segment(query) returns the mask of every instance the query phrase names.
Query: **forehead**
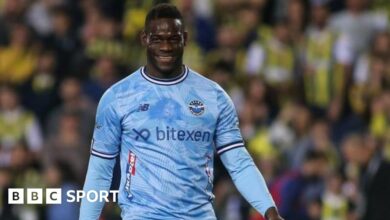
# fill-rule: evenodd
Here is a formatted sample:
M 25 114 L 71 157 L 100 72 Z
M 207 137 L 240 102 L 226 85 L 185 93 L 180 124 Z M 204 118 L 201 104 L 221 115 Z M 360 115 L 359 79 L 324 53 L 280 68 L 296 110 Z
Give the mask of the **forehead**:
M 151 34 L 169 34 L 178 33 L 183 31 L 183 26 L 182 22 L 178 19 L 166 18 L 161 18 L 163 19 L 158 19 L 152 20 L 149 24 L 147 28 L 147 31 Z

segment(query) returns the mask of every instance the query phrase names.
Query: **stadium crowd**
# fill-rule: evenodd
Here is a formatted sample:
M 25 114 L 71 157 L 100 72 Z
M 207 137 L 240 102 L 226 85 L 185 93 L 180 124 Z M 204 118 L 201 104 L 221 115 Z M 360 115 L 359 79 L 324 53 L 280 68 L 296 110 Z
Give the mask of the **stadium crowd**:
M 289 220 L 352 220 L 361 219 L 378 220 L 390 218 L 390 82 L 390 2 L 386 0 L 177 0 L 171 2 L 177 5 L 184 16 L 190 39 L 184 54 L 184 63 L 194 70 L 219 83 L 233 99 L 240 119 L 240 127 L 248 149 L 262 173 L 282 216 Z M 155 3 L 168 1 L 134 0 L 0 0 L 0 219 L 39 220 L 78 219 L 79 203 L 65 203 L 58 205 L 8 205 L 7 188 L 42 188 L 82 189 L 89 157 L 89 148 L 97 102 L 107 88 L 145 63 L 145 53 L 139 41 L 139 33 L 142 29 L 147 11 Z M 218 220 L 259 220 L 263 219 L 244 200 L 236 190 L 221 163 L 216 160 L 214 190 L 216 197 L 214 204 Z M 105 208 L 102 219 L 120 219 L 119 208 L 110 202 Z

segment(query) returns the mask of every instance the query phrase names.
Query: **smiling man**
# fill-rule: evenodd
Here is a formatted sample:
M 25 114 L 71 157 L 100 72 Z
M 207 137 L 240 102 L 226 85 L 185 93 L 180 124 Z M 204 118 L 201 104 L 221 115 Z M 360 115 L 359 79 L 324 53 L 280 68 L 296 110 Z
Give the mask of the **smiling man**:
M 84 190 L 109 190 L 111 183 L 115 158 L 120 157 L 121 177 L 119 192 L 119 204 L 122 210 L 122 218 L 126 220 L 153 219 L 191 219 L 212 220 L 216 219 L 212 204 L 214 196 L 212 192 L 213 184 L 213 159 L 215 153 L 220 157 L 238 189 L 251 205 L 270 220 L 281 220 L 271 196 L 262 177 L 245 148 L 238 126 L 238 120 L 231 100 L 218 84 L 207 79 L 183 65 L 182 59 L 187 37 L 181 14 L 172 4 L 158 4 L 148 13 L 145 23 L 145 29 L 141 36 L 142 43 L 147 49 L 147 64 L 129 76 L 108 89 L 99 102 L 91 150 L 91 155 Z M 93 203 L 82 200 L 80 215 L 81 220 L 98 219 L 105 203 Z

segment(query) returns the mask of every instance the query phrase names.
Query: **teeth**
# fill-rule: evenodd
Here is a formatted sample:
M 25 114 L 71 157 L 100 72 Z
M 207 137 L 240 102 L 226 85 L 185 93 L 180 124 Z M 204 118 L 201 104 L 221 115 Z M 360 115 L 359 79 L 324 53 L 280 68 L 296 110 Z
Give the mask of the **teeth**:
M 159 56 L 159 59 L 165 61 L 169 61 L 173 59 L 173 57 L 171 56 Z

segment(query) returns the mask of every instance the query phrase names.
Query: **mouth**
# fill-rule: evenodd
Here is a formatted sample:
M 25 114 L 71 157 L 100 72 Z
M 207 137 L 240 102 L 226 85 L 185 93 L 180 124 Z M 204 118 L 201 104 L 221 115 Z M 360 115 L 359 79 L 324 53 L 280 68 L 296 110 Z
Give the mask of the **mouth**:
M 164 63 L 168 63 L 174 61 L 174 57 L 173 56 L 161 55 L 160 56 L 156 56 L 159 61 Z

